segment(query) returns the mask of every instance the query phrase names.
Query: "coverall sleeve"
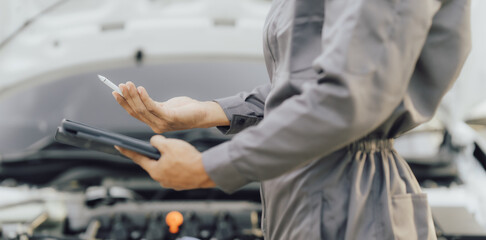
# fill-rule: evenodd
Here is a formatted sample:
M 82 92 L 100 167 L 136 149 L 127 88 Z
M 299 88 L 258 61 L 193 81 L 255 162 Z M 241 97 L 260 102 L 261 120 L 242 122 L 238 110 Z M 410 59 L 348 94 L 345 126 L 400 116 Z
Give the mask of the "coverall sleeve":
M 248 127 L 258 124 L 263 118 L 264 112 L 265 100 L 270 91 L 270 84 L 262 85 L 257 87 L 250 92 L 242 92 L 234 96 L 213 100 L 221 106 L 227 117 L 230 121 L 230 126 L 221 126 L 217 128 L 225 134 L 235 134 Z
M 422 1 L 355 0 L 357 1 L 326 1 L 324 26 L 311 23 L 317 20 L 311 9 L 307 9 L 311 14 L 299 16 L 299 12 L 306 12 L 306 9 L 297 10 L 293 28 L 291 45 L 292 51 L 289 69 L 291 84 L 301 83 L 300 93 L 285 100 L 257 125 L 246 130 L 237 135 L 230 141 L 203 152 L 203 164 L 210 177 L 224 191 L 231 192 L 252 181 L 261 181 L 274 178 L 333 152 L 369 134 L 388 118 L 404 98 L 415 66 L 426 40 L 436 42 L 429 47 L 442 49 L 441 40 L 453 47 L 451 54 L 460 54 L 464 60 L 467 53 L 456 47 L 467 43 L 462 31 L 469 28 L 468 4 L 463 1 L 444 1 L 449 5 L 459 5 L 441 13 L 438 6 L 428 5 L 439 1 Z M 317 43 L 322 52 L 308 64 L 320 75 L 313 80 L 299 78 L 302 64 L 306 56 L 303 40 L 307 46 Z M 436 59 L 445 62 L 447 67 L 459 68 L 458 63 L 451 63 L 446 59 Z

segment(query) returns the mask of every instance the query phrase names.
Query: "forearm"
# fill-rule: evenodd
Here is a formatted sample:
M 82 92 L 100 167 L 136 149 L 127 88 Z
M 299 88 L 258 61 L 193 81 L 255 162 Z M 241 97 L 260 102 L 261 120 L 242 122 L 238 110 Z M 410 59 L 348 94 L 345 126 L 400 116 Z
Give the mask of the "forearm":
M 263 115 L 265 100 L 270 90 L 270 85 L 268 84 L 257 87 L 250 92 L 242 92 L 234 96 L 218 99 L 211 101 L 199 102 L 202 112 L 201 117 L 196 120 L 189 128 L 199 128 L 220 127 L 219 129 L 226 134 L 234 134 L 249 126 L 257 124 L 263 117 Z
M 206 170 L 213 181 L 226 192 L 231 192 L 252 181 L 263 181 L 274 178 L 324 156 L 366 135 L 383 121 L 397 104 L 399 98 L 391 99 L 384 95 L 380 95 L 379 105 L 371 98 L 357 100 L 356 88 L 350 89 L 342 85 L 336 86 L 329 84 L 315 84 L 300 95 L 287 100 L 275 109 L 256 126 L 237 135 L 230 141 L 217 146 L 203 153 L 203 162 Z
M 258 124 L 263 118 L 266 99 L 270 91 L 270 84 L 266 84 L 257 87 L 250 92 L 241 92 L 233 96 L 217 99 L 215 101 L 220 107 L 229 121 L 229 125 L 219 125 L 218 129 L 225 134 L 235 134 L 248 127 Z
M 195 124 L 197 128 L 206 128 L 220 126 L 228 126 L 230 125 L 230 121 L 227 117 L 223 109 L 217 102 L 211 101 L 207 101 L 205 102 L 201 102 L 201 104 L 205 114 L 201 121 L 197 121 Z

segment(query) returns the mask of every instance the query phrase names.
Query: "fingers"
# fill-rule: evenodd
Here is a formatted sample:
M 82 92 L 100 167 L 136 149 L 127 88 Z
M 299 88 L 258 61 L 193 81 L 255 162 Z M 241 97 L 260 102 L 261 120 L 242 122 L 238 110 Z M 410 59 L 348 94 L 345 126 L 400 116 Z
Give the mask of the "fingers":
M 148 113 L 146 106 L 143 103 L 141 99 L 138 91 L 136 87 L 132 82 L 128 82 L 126 85 L 130 96 L 128 101 L 135 110 L 136 111 L 140 114 L 144 115 L 144 116 L 148 117 L 150 116 L 146 116 Z
M 122 148 L 118 146 L 115 146 L 116 149 L 121 153 L 131 159 L 137 164 L 143 168 L 146 171 L 150 173 L 150 170 L 156 165 L 156 161 L 138 153 L 127 149 Z
M 155 116 L 150 112 L 142 101 L 138 91 L 134 84 L 132 82 L 128 82 L 125 84 L 120 84 L 120 89 L 125 97 L 126 101 L 132 110 L 133 114 L 137 115 L 137 118 L 149 125 L 156 125 L 157 119 L 157 117 Z
M 137 89 L 141 100 L 143 104 L 144 104 L 148 111 L 157 116 L 159 116 L 156 111 L 157 107 L 156 103 L 150 98 L 145 88 L 141 86 L 140 85 Z
M 132 82 L 128 82 L 125 84 L 120 84 L 120 89 L 125 97 L 125 98 L 127 102 L 134 111 L 135 113 L 140 115 L 140 117 L 144 117 L 142 109 L 146 108 L 144 106 L 142 107 L 141 101 L 133 83 Z
M 121 96 L 121 95 L 114 91 L 113 90 L 112 94 L 115 98 L 116 100 L 119 104 L 121 106 L 133 117 L 139 119 L 137 120 L 143 121 L 134 111 L 128 103 L 125 98 Z
M 158 182 L 164 187 L 172 188 L 180 190 L 191 189 L 205 187 L 213 187 L 215 184 L 206 173 L 202 161 L 202 157 L 200 152 L 189 144 L 181 140 L 175 139 L 168 139 L 160 135 L 156 135 L 151 138 L 150 143 L 158 149 L 162 153 L 162 158 L 157 162 L 135 152 L 115 146 L 121 153 L 130 158 L 136 163 L 140 165 L 154 180 Z

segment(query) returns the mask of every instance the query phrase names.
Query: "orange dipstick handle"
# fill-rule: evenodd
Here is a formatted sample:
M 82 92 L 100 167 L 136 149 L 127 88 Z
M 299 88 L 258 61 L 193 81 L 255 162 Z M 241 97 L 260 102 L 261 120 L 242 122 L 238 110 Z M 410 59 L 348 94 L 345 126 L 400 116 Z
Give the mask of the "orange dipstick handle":
M 179 229 L 179 226 L 181 226 L 183 222 L 183 216 L 180 212 L 176 211 L 170 211 L 166 216 L 166 222 L 169 227 L 169 229 L 170 233 L 174 234 L 178 233 Z

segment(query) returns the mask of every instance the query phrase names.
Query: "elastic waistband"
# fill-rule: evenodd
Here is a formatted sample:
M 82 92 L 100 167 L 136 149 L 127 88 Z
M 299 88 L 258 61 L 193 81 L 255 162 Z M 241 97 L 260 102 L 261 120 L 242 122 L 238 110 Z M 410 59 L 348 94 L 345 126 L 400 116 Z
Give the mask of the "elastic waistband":
M 393 139 L 388 139 L 368 138 L 363 138 L 347 146 L 348 150 L 353 151 L 351 152 L 360 151 L 370 152 L 374 151 L 389 150 L 393 149 Z

